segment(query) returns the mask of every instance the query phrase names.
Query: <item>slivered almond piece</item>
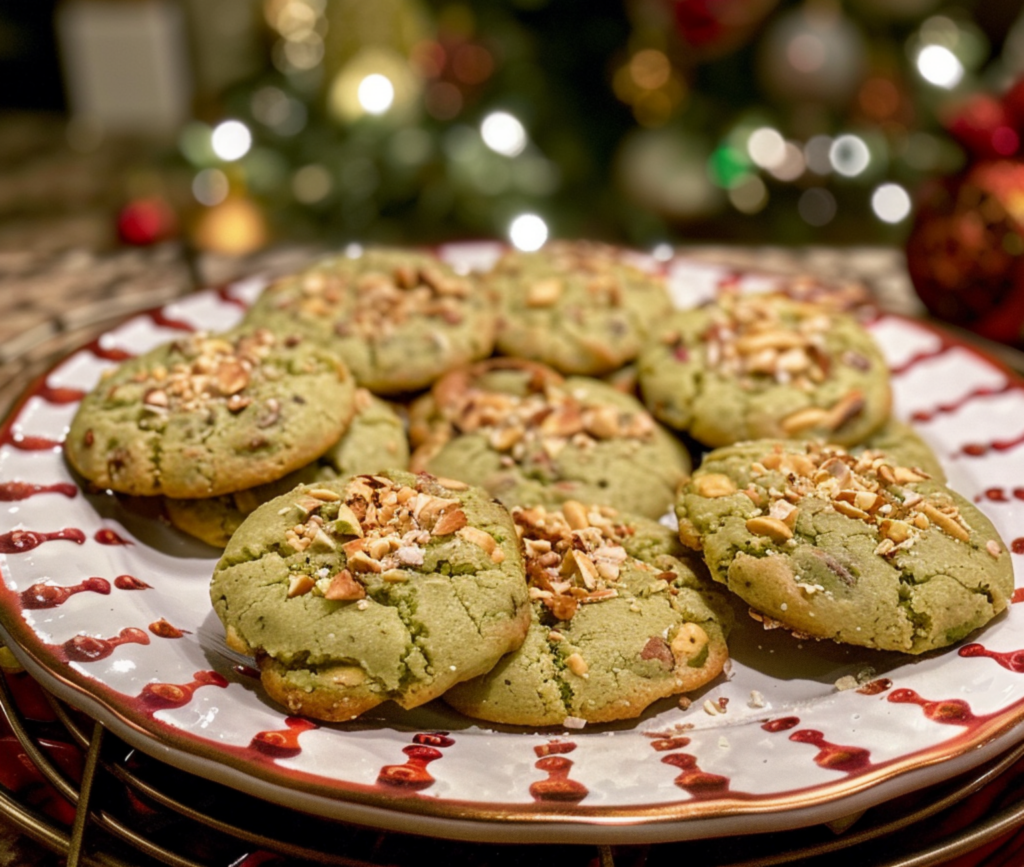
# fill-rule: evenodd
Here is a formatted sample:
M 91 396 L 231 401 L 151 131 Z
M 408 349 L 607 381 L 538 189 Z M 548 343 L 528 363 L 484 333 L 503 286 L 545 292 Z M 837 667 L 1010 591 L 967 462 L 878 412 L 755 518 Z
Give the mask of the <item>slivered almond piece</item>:
M 290 576 L 287 594 L 287 598 L 293 598 L 308 593 L 316 584 L 310 576 L 303 574 Z
M 897 484 L 903 485 L 910 484 L 926 480 L 928 476 L 913 469 L 899 466 L 893 468 L 893 475 Z
M 579 551 L 573 550 L 571 553 L 571 559 L 576 571 L 578 572 L 587 588 L 593 590 L 596 586 L 599 574 L 595 565 L 586 555 Z
M 587 510 L 585 506 L 577 501 L 569 500 L 562 504 L 561 510 L 570 528 L 574 530 L 579 530 L 590 526 Z
M 897 520 L 887 520 L 882 521 L 879 526 L 879 530 L 884 539 L 890 540 L 896 544 L 906 541 L 912 534 L 911 526 L 905 522 Z
M 762 516 L 749 519 L 745 525 L 746 529 L 755 535 L 765 536 L 777 543 L 781 543 L 793 538 L 793 530 L 779 519 L 767 516 Z
M 858 508 L 849 502 L 837 499 L 833 501 L 832 505 L 836 511 L 846 516 L 864 521 L 870 520 L 870 516 L 868 512 Z
M 562 281 L 556 277 L 536 281 L 527 288 L 526 303 L 528 307 L 542 307 L 554 305 L 561 295 L 563 288 Z
M 694 487 L 698 495 L 708 498 L 724 497 L 736 492 L 737 487 L 734 481 L 727 475 L 718 473 L 708 473 L 694 478 Z
M 970 536 L 969 532 L 952 517 L 940 511 L 931 504 L 926 502 L 919 506 L 920 511 L 928 517 L 931 522 L 938 526 L 941 530 L 959 540 L 965 542 L 969 540 Z
M 566 667 L 574 674 L 583 678 L 588 672 L 590 667 L 579 653 L 573 653 L 565 659 Z
M 348 569 L 343 569 L 334 576 L 324 593 L 325 598 L 332 601 L 344 601 L 361 599 L 366 597 L 365 588 L 356 580 Z
M 307 495 L 315 499 L 330 502 L 338 501 L 341 497 L 337 492 L 323 488 L 312 488 L 306 491 Z
M 837 429 L 857 415 L 864 409 L 865 403 L 863 395 L 859 390 L 852 390 L 829 410 L 827 425 L 832 431 Z
M 816 426 L 829 426 L 829 412 L 816 407 L 808 407 L 790 414 L 781 421 L 781 428 L 788 434 L 793 434 Z
M 468 490 L 469 485 L 461 481 L 439 476 L 434 478 L 437 483 L 446 488 L 453 491 L 463 491 Z
M 381 563 L 371 558 L 364 551 L 359 551 L 347 558 L 347 565 L 353 572 L 366 572 L 381 573 L 383 570 Z
M 217 388 L 222 395 L 228 396 L 238 393 L 247 386 L 250 380 L 249 372 L 241 362 L 232 359 L 219 362 L 217 366 L 214 377 Z
M 460 509 L 456 508 L 442 514 L 435 524 L 430 533 L 435 536 L 449 535 L 467 526 L 468 520 L 464 512 Z
M 484 550 L 486 553 L 491 554 L 498 548 L 497 543 L 493 536 L 481 529 L 469 526 L 465 526 L 457 531 L 457 535 L 469 542 Z

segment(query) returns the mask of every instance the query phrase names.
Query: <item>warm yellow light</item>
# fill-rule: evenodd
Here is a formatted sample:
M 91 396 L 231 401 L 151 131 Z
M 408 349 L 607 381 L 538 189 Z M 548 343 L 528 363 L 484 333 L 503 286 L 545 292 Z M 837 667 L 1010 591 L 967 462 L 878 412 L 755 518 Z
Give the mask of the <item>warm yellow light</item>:
M 655 49 L 644 49 L 637 52 L 631 59 L 629 63 L 630 75 L 638 87 L 648 90 L 655 90 L 667 83 L 671 74 L 671 65 L 666 55 Z

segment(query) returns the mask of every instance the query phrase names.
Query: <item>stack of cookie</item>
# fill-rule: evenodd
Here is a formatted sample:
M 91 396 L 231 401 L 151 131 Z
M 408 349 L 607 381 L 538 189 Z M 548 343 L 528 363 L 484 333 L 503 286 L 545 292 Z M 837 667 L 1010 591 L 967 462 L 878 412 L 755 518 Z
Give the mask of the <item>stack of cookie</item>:
M 655 700 L 701 688 L 724 669 L 733 608 L 716 581 L 743 598 L 761 621 L 803 634 L 916 653 L 954 641 L 1002 611 L 1013 588 L 1008 556 L 983 516 L 943 486 L 940 464 L 912 431 L 889 420 L 890 390 L 884 360 L 857 321 L 809 297 L 723 295 L 716 303 L 674 314 L 663 280 L 613 248 L 588 242 L 559 242 L 533 254 L 508 252 L 487 275 L 460 274 L 429 253 L 383 248 L 327 259 L 269 286 L 233 332 L 180 339 L 117 368 L 84 400 L 66 441 L 67 459 L 93 484 L 134 495 L 161 496 L 173 525 L 223 550 L 210 590 L 231 646 L 256 658 L 267 694 L 293 711 L 329 720 L 348 720 L 387 700 L 410 708 L 439 696 L 472 717 L 520 725 L 582 724 L 635 717 Z M 679 534 L 657 522 L 676 507 Z M 711 447 L 695 473 L 691 459 Z

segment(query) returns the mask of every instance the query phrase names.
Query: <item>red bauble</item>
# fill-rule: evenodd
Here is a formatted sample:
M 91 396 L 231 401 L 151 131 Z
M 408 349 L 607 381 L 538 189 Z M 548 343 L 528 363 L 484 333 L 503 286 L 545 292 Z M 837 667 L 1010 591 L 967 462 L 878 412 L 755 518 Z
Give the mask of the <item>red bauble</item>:
M 140 246 L 147 246 L 173 237 L 177 231 L 177 217 L 172 207 L 161 197 L 148 197 L 134 200 L 124 206 L 118 216 L 117 223 L 118 235 L 124 243 Z
M 955 107 L 946 117 L 945 124 L 950 133 L 966 148 L 975 159 L 984 159 L 1010 157 L 1018 152 L 1021 142 L 1020 135 L 1013 117 L 1007 106 L 996 98 L 987 94 L 976 94 L 963 103 Z
M 917 293 L 932 315 L 970 329 L 990 339 L 1011 343 L 1024 339 L 1024 163 L 1016 160 L 992 160 L 978 163 L 956 177 L 935 181 L 922 191 L 915 221 L 907 243 L 908 268 Z
M 778 0 L 669 0 L 675 21 L 677 34 L 690 49 L 696 60 L 704 60 L 723 55 L 745 43 L 753 34 Z

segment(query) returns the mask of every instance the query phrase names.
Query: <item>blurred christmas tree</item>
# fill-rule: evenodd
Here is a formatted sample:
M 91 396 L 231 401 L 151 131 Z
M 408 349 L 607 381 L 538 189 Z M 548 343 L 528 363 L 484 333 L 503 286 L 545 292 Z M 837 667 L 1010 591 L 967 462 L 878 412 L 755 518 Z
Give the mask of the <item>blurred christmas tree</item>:
M 644 246 L 696 237 L 784 242 L 875 242 L 903 237 L 912 193 L 923 177 L 953 170 L 963 159 L 960 147 L 942 128 L 943 106 L 980 88 L 1002 89 L 1024 66 L 1024 27 L 1018 2 L 945 9 L 938 0 L 612 0 L 263 0 L 267 65 L 261 76 L 221 96 L 181 137 L 181 151 L 192 170 L 192 194 L 206 210 L 198 224 L 199 241 L 214 242 L 244 221 L 243 238 L 263 238 L 264 222 L 284 236 L 391 242 L 430 242 L 454 238 L 518 236 L 518 243 L 533 245 L 543 234 L 597 237 Z

